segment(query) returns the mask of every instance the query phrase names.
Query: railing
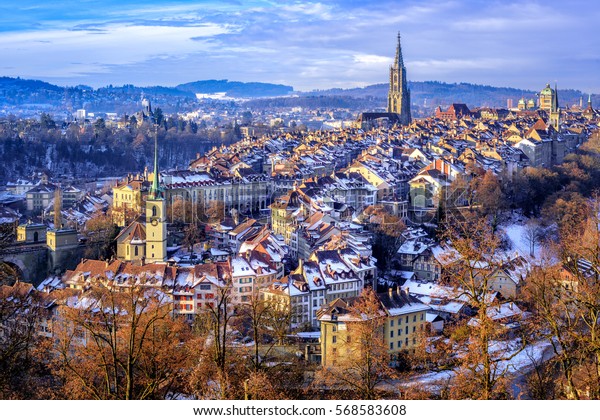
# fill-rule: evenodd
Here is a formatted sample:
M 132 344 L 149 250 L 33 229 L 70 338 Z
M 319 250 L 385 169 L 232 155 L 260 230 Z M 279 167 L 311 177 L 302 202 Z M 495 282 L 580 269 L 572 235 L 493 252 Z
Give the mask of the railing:
M 30 253 L 38 251 L 47 248 L 44 244 L 35 243 L 37 244 L 20 244 L 12 245 L 6 248 L 0 250 L 0 255 L 11 255 L 25 253 Z

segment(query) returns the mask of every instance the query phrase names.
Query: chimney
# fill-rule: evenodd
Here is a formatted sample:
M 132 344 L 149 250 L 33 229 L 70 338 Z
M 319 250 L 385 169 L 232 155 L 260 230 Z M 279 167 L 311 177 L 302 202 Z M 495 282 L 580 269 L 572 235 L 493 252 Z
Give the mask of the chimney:
M 303 259 L 299 259 L 299 263 L 298 268 L 299 273 L 302 274 L 303 270 Z
M 389 297 L 392 298 L 393 296 L 393 288 L 391 287 L 389 287 L 388 290 Z
M 400 285 L 397 285 L 397 293 L 400 297 L 402 293 L 401 294 L 401 289 Z

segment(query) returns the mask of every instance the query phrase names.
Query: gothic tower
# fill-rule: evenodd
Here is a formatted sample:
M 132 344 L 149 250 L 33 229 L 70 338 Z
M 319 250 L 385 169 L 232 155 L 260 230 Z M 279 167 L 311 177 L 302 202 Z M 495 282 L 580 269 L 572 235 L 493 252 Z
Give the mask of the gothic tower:
M 160 188 L 159 183 L 158 152 L 157 133 L 155 133 L 155 143 L 154 166 L 153 180 L 146 202 L 146 263 L 166 261 L 167 251 L 167 242 L 166 201 Z
M 390 76 L 387 112 L 399 114 L 400 124 L 405 125 L 409 124 L 411 120 L 410 103 L 410 92 L 407 87 L 406 70 L 404 66 L 401 45 L 400 33 L 398 33 L 396 55 L 394 63 L 390 68 Z

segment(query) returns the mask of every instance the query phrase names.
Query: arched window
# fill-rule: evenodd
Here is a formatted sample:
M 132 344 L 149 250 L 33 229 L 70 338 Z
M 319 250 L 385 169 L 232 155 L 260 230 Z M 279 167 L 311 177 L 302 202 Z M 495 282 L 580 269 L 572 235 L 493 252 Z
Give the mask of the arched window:
M 134 254 L 137 258 L 138 254 L 138 248 L 139 247 L 135 246 L 134 250 Z
M 38 242 L 39 238 L 38 232 L 34 232 L 34 242 Z
M 158 207 L 154 206 L 152 208 L 152 216 L 155 217 L 157 216 L 157 208 Z

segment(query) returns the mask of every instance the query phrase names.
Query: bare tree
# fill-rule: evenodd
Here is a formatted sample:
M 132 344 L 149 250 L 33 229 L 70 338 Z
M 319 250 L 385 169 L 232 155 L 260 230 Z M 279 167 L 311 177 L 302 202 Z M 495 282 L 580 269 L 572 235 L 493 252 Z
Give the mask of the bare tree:
M 493 319 L 493 314 L 498 304 L 491 297 L 490 290 L 493 273 L 505 264 L 501 257 L 501 240 L 486 219 L 473 215 L 465 220 L 454 219 L 449 222 L 443 236 L 446 242 L 453 246 L 452 254 L 447 257 L 454 260 L 458 254 L 461 259 L 448 266 L 444 281 L 456 290 L 456 298 L 465 300 L 476 314 L 473 321 L 463 327 L 469 332 L 465 334 L 454 334 L 452 338 L 455 344 L 463 353 L 458 359 L 457 375 L 451 396 L 457 398 L 491 399 L 505 397 L 508 371 L 508 362 L 523 349 L 524 345 L 517 349 L 512 349 L 507 345 L 500 345 L 505 330 L 502 325 Z M 496 344 L 494 349 L 491 344 Z
M 45 315 L 44 310 L 45 304 L 42 297 L 30 284 L 17 282 L 14 286 L 0 286 L 0 399 L 25 398 L 41 398 L 44 394 L 40 388 L 41 384 L 39 376 L 43 370 L 42 352 L 43 340 L 37 333 L 38 326 Z
M 194 394 L 203 398 L 207 396 L 223 399 L 234 398 L 236 377 L 246 366 L 240 366 L 241 361 L 234 358 L 234 349 L 232 343 L 232 330 L 235 323 L 238 319 L 238 309 L 233 305 L 232 287 L 230 281 L 228 283 L 218 288 L 214 304 L 207 305 L 206 310 L 197 316 L 196 331 L 203 337 L 204 347 L 203 355 L 195 368 L 192 377 L 191 389 Z
M 162 399 L 182 389 L 180 375 L 187 361 L 186 347 L 180 344 L 188 338 L 189 329 L 181 320 L 173 318 L 170 300 L 158 289 L 140 286 L 121 288 L 106 287 L 99 284 L 93 286 L 82 295 L 67 298 L 61 307 L 55 333 L 57 357 L 54 364 L 57 376 L 62 379 L 65 395 L 69 398 L 102 399 Z
M 525 239 L 529 245 L 529 251 L 532 258 L 535 254 L 535 247 L 541 244 L 545 236 L 545 231 L 540 225 L 538 221 L 534 219 L 530 219 L 527 223 L 524 230 L 523 235 L 523 239 Z
M 561 267 L 543 265 L 532 271 L 523 292 L 526 299 L 533 309 L 533 315 L 530 321 L 537 334 L 548 341 L 551 345 L 555 355 L 561 366 L 566 386 L 566 398 L 579 399 L 579 395 L 574 380 L 574 373 L 580 357 L 577 341 L 573 333 L 577 328 L 576 308 L 569 299 L 563 299 L 565 290 L 562 282 Z
M 97 212 L 88 220 L 85 226 L 85 230 L 88 240 L 86 251 L 86 256 L 90 258 L 99 259 L 109 259 L 115 254 L 116 248 L 116 239 L 119 229 L 110 216 L 106 215 L 101 212 Z
M 336 358 L 335 365 L 323 368 L 318 373 L 316 386 L 325 386 L 332 390 L 340 390 L 340 397 L 347 397 L 351 396 L 367 400 L 378 399 L 382 394 L 380 387 L 385 381 L 395 377 L 395 372 L 389 365 L 390 359 L 384 339 L 384 328 L 385 318 L 379 301 L 375 293 L 370 289 L 365 289 L 358 300 L 348 308 L 353 321 L 346 322 L 347 330 L 346 343 L 343 343 L 344 350 L 343 354 Z M 349 395 L 343 391 L 349 391 Z

